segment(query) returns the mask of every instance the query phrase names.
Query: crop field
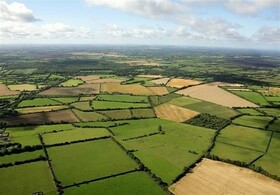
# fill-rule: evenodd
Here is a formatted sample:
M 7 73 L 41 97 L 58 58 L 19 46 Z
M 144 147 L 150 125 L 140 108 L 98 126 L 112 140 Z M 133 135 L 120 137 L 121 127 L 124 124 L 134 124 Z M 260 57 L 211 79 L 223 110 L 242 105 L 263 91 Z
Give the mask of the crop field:
M 194 80 L 186 79 L 181 79 L 173 78 L 175 79 L 171 79 L 166 85 L 167 86 L 178 88 L 186 87 L 189 86 L 193 85 L 197 85 L 203 82 Z
M 165 95 L 169 93 L 169 92 L 166 87 L 147 87 L 153 94 L 158 95 Z
M 80 79 L 85 82 L 87 83 L 91 83 L 95 80 L 99 79 L 101 77 L 98 75 L 89 75 L 85 76 L 78 76 L 74 78 L 79 79 Z
M 34 98 L 36 99 L 29 100 L 25 100 L 19 103 L 18 107 L 27 107 L 42 106 L 51 106 L 58 105 L 62 104 L 54 100 L 47 98 Z
M 162 190 L 146 173 L 140 172 L 133 172 L 135 173 L 130 173 L 125 175 L 114 177 L 107 179 L 94 182 L 93 183 L 80 185 L 79 187 L 73 187 L 65 189 L 65 194 L 70 195 L 85 194 L 89 194 L 93 192 L 97 194 L 126 194 L 141 195 L 148 194 L 153 195 L 153 194 L 157 195 L 161 195 L 168 194 L 168 193 Z
M 104 83 L 102 84 L 101 85 L 101 90 L 102 92 L 115 93 L 134 94 L 132 95 L 151 95 L 153 94 L 150 90 L 143 86 L 139 84 L 136 84 L 122 85 L 119 83 Z
M 177 92 L 176 93 L 192 97 L 206 101 L 207 101 L 220 105 L 231 108 L 234 107 L 258 107 L 257 105 L 239 97 L 235 95 L 220 88 L 216 85 L 208 84 L 202 84 L 204 85 L 200 85 L 191 87 L 181 90 Z
M 107 101 L 120 102 L 124 102 L 141 103 L 147 103 L 148 101 L 147 96 L 141 96 L 125 95 L 121 95 L 116 94 L 112 95 L 98 95 L 96 99 L 94 100 Z
M 80 182 L 87 181 L 107 176 L 137 169 L 138 167 L 136 163 L 126 155 L 124 151 L 110 139 L 103 139 L 99 140 L 86 142 L 56 147 L 52 147 L 47 149 L 55 172 L 58 178 L 62 183 L 63 186 L 65 186 Z M 79 159 L 79 164 L 76 164 L 77 159 Z M 87 166 L 90 164 L 92 166 Z
M 0 96 L 6 96 L 17 95 L 21 92 L 16 91 L 12 91 L 4 84 L 0 84 Z
M 103 120 L 109 118 L 99 113 L 95 112 L 84 112 L 76 109 L 72 109 L 72 110 L 78 118 L 82 121 L 98 121 Z
M 255 109 L 249 108 L 241 108 L 243 109 L 238 109 L 236 110 L 243 114 L 254 115 L 262 115 L 262 113 L 261 113 Z
M 50 98 L 56 101 L 60 102 L 64 104 L 68 104 L 78 101 L 78 98 L 76 97 L 65 97 L 61 98 Z
M 128 109 L 122 109 L 120 110 L 108 110 L 98 112 L 101 113 L 106 116 L 110 119 L 117 120 L 128 119 L 132 118 L 132 114 L 130 110 Z
M 179 122 L 183 122 L 199 114 L 198 112 L 185 108 L 165 103 L 166 104 L 162 104 L 154 108 L 155 110 L 155 112 L 158 118 L 170 120 Z
M 76 102 L 71 104 L 71 106 L 72 106 L 77 109 L 84 111 L 92 110 L 92 107 L 90 106 L 90 102 L 88 101 L 84 102 Z
M 137 77 L 147 78 L 151 79 L 155 79 L 162 78 L 162 76 L 160 75 L 137 75 Z
M 156 117 L 155 113 L 153 109 L 131 109 L 131 113 L 133 118 L 151 118 Z
M 118 102 L 102 101 L 96 101 L 94 100 L 91 105 L 94 108 L 92 109 L 98 110 L 113 109 L 117 109 L 134 108 L 142 108 L 149 107 L 151 106 L 147 103 L 136 103 L 122 102 Z
M 235 124 L 247 126 L 258 128 L 260 128 L 264 129 L 272 119 L 271 117 L 259 116 L 251 116 L 243 115 L 233 120 L 232 122 Z
M 75 87 L 84 83 L 82 80 L 76 79 L 70 79 L 64 82 L 59 85 L 61 87 Z
M 151 82 L 157 85 L 166 85 L 166 83 L 171 79 L 169 78 L 161 78 L 159 79 L 151 80 Z
M 108 131 L 106 129 L 102 128 L 77 128 L 73 130 L 64 131 L 53 133 L 44 134 L 43 137 L 44 141 L 46 145 L 50 145 L 58 143 L 70 142 L 72 141 L 83 140 L 92 138 L 96 138 L 110 135 Z
M 16 84 L 14 85 L 8 85 L 8 88 L 13 91 L 33 91 L 39 89 L 35 86 L 37 85 L 29 84 Z
M 7 155 L 3 156 L 0 157 L 0 164 L 4 164 L 11 163 L 19 162 L 32 159 L 35 159 L 41 156 L 44 156 L 44 154 L 42 150 L 38 150 L 36 151 L 30 152 L 26 152 L 18 154 Z
M 201 100 L 196 99 L 188 97 L 183 96 L 181 97 L 174 98 L 167 102 L 170 104 L 182 107 L 184 107 L 191 104 L 202 102 Z
M 71 111 L 67 110 L 62 110 L 60 111 L 46 112 L 27 114 L 21 115 L 3 118 L 0 118 L 0 122 L 4 122 L 7 123 L 8 126 L 14 126 L 24 124 L 44 124 L 49 122 L 60 123 L 61 121 L 70 122 L 77 122 L 77 118 L 75 116 Z
M 16 109 L 17 112 L 21 114 L 37 113 L 38 112 L 47 112 L 61 110 L 66 109 L 69 107 L 67 106 L 61 105 L 63 106 L 50 106 L 34 107 L 28 107 Z
M 237 91 L 232 92 L 237 95 L 254 103 L 259 105 L 264 106 L 269 105 L 269 104 L 264 97 L 260 94 L 256 92 L 251 92 Z
M 252 171 L 245 168 L 242 168 L 222 162 L 215 161 L 207 159 L 203 159 L 202 163 L 201 161 L 194 169 L 192 174 L 188 174 L 179 181 L 171 186 L 169 190 L 176 195 L 195 194 L 229 194 L 227 193 L 234 194 L 279 194 L 280 186 L 279 182 L 275 181 L 260 174 Z
M 246 127 L 235 125 L 230 125 L 225 128 L 221 130 L 220 134 L 217 138 L 217 142 L 224 143 L 236 146 L 254 150 L 257 151 L 264 152 L 266 148 L 269 141 L 270 135 L 271 137 L 271 132 L 269 131 L 258 130 L 258 129 Z
M 40 162 L 36 162 L 25 164 L 19 165 L 6 168 L 0 168 L 0 177 L 1 181 L 6 181 L 0 183 L 1 194 L 32 194 L 36 192 L 42 192 L 45 194 L 55 194 L 56 190 L 55 185 L 52 179 L 51 174 L 47 165 L 47 162 L 43 161 L 38 161 Z M 12 183 L 12 185 L 7 185 L 8 183 Z
M 98 94 L 100 90 L 100 85 L 98 84 L 82 84 L 84 85 L 80 85 L 77 87 L 66 87 L 68 88 L 62 87 L 53 87 L 42 92 L 40 92 L 40 95 L 45 96 L 73 96 L 81 94 L 88 94 L 86 95 Z

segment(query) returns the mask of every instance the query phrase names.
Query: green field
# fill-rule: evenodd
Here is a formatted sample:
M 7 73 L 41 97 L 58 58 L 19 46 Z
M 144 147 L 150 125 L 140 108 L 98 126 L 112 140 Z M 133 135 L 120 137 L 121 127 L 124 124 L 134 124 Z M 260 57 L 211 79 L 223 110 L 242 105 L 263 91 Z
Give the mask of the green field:
M 240 91 L 230 91 L 233 93 L 256 104 L 263 106 L 269 105 L 269 104 L 264 97 L 260 94 L 256 92 L 252 92 Z
M 54 100 L 47 98 L 34 98 L 36 99 L 28 100 L 23 100 L 23 101 L 19 103 L 18 107 L 23 107 L 38 106 L 49 106 L 56 105 L 60 105 L 62 104 Z
M 70 79 L 64 82 L 59 85 L 61 87 L 75 87 L 79 85 L 85 83 L 81 80 L 77 79 Z
M 221 130 L 220 134 L 217 138 L 217 142 L 223 143 L 235 146 L 246 148 L 246 149 L 250 149 L 261 152 L 264 152 L 267 146 L 271 133 L 271 131 L 265 131 L 247 127 L 235 125 L 230 125 L 225 128 Z
M 71 104 L 71 106 L 72 106 L 77 109 L 85 111 L 93 110 L 92 109 L 91 105 L 90 107 L 90 102 L 88 101 L 84 102 L 76 102 Z
M 99 121 L 108 119 L 109 118 L 99 113 L 95 112 L 83 112 L 79 110 L 75 109 L 72 110 L 78 118 L 82 121 Z
M 46 145 L 52 145 L 52 144 L 68 142 L 79 140 L 83 140 L 93 138 L 101 137 L 110 135 L 108 131 L 106 129 L 102 128 L 75 128 L 77 129 L 66 131 L 64 131 L 53 133 L 44 134 L 43 137 L 44 141 Z
M 96 194 L 117 195 L 122 195 L 120 194 L 127 195 L 163 195 L 168 193 L 161 189 L 146 173 L 142 172 L 135 172 L 124 175 L 111 178 L 94 182 L 87 184 L 80 185 L 79 187 L 73 187 L 65 189 L 65 195 L 90 194 L 93 192 Z
M 121 102 L 125 102 L 140 103 L 147 103 L 148 101 L 147 96 L 142 96 L 126 95 L 121 95 L 116 94 L 112 95 L 98 95 L 96 99 L 96 100 L 105 101 Z
M 247 126 L 258 128 L 263 128 L 263 130 L 272 119 L 271 117 L 259 116 L 252 116 L 244 115 L 242 116 L 241 116 L 237 118 L 232 121 L 235 125 L 236 124 Z
M 280 109 L 278 108 L 260 108 L 257 110 L 259 110 L 267 114 L 267 115 L 280 117 Z
M 230 119 L 230 118 L 238 115 L 238 111 L 237 113 L 235 110 L 222 106 L 212 103 L 203 101 L 201 102 L 195 103 L 184 106 L 186 108 L 202 113 L 207 113 L 212 115 L 216 115 L 216 116 L 221 118 Z
M 211 150 L 211 154 L 217 155 L 219 157 L 225 159 L 235 160 L 248 163 L 252 162 L 255 159 L 263 153 L 263 152 L 253 150 L 242 147 L 237 146 L 233 145 L 225 144 L 227 143 L 216 142 L 214 147 L 212 151 Z
M 52 147 L 47 149 L 55 172 L 57 177 L 62 183 L 63 186 L 94 179 L 132 170 L 136 169 L 138 167 L 134 161 L 130 159 L 126 153 L 116 144 L 110 139 L 103 139 L 101 140 L 91 141 L 56 147 Z M 76 163 L 78 159 L 79 164 Z
M 78 99 L 78 97 L 65 97 L 61 98 L 50 98 L 56 101 L 60 102 L 64 104 L 69 104 L 77 101 Z
M 131 111 L 132 117 L 137 118 L 151 118 L 156 117 L 155 113 L 153 109 L 131 109 Z
M 152 106 L 156 106 L 163 103 L 167 102 L 174 98 L 181 97 L 181 95 L 173 93 L 171 93 L 166 95 L 160 96 L 150 96 L 150 101 Z
M 167 102 L 170 104 L 171 104 L 183 107 L 188 105 L 191 104 L 197 103 L 199 102 L 203 102 L 200 100 L 188 97 L 183 96 L 181 97 L 175 98 Z
M 32 159 L 35 159 L 41 156 L 45 156 L 42 150 L 36 150 L 38 151 L 29 152 L 25 152 L 18 154 L 14 154 L 10 155 L 0 156 L 0 164 L 5 164 L 10 163 L 19 162 Z
M 111 119 L 117 120 L 128 119 L 132 118 L 132 115 L 130 110 L 128 109 L 123 109 L 119 110 L 111 110 L 101 111 L 99 112 L 110 118 Z
M 261 113 L 256 110 L 252 108 L 241 108 L 243 109 L 238 109 L 236 110 L 243 114 L 254 115 L 262 115 L 262 113 Z
M 269 130 L 273 130 L 279 132 L 280 132 L 280 120 L 278 117 L 278 119 L 274 121 L 271 125 L 270 124 L 268 128 Z
M 117 126 L 123 123 L 119 122 L 108 121 L 106 122 L 85 122 L 75 123 L 76 126 L 84 128 L 82 127 L 104 127 Z
M 42 192 L 47 195 L 52 195 L 56 194 L 56 189 L 53 181 L 51 175 L 51 173 L 47 165 L 47 162 L 43 161 L 38 161 L 40 162 L 36 162 L 25 164 L 19 165 L 6 168 L 0 168 L 0 180 L 2 181 L 0 184 L 1 194 L 10 195 L 29 195 L 36 192 Z
M 151 106 L 147 103 L 136 103 L 122 102 L 118 102 L 102 101 L 93 101 L 91 105 L 95 110 L 100 110 L 113 109 L 117 109 L 134 108 L 142 108 L 149 107 Z

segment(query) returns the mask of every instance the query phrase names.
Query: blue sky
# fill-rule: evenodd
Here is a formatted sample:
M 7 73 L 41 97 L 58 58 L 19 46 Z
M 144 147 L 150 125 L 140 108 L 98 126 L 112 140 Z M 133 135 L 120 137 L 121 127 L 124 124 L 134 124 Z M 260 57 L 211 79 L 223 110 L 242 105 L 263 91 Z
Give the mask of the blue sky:
M 0 0 L 0 44 L 7 44 L 109 44 L 149 44 L 194 46 L 250 48 L 269 49 L 280 49 L 280 23 L 279 19 L 280 7 L 280 0 L 14 0 Z

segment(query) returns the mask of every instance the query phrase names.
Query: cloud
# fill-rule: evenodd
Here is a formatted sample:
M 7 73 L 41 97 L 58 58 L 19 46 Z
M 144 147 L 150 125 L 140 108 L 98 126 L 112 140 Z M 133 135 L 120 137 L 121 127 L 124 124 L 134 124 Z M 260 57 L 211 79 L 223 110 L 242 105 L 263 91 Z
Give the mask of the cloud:
M 226 0 L 225 2 L 225 6 L 229 9 L 235 12 L 240 14 L 251 15 L 257 14 L 260 11 L 267 8 L 278 7 L 279 10 L 280 6 L 280 1 L 278 0 Z
M 30 22 L 34 22 L 38 20 L 34 16 L 32 10 L 28 9 L 24 4 L 16 2 L 9 4 L 2 0 L 0 0 L 0 10 L 1 10 L 0 14 L 0 18 L 7 21 L 13 21 Z
M 280 46 L 280 29 L 279 27 L 275 27 L 263 26 L 255 33 L 254 32 L 253 39 L 254 39 L 259 42 L 266 43 L 267 43 Z
M 177 2 L 169 0 L 86 0 L 86 1 L 89 5 L 96 6 L 102 6 L 115 9 L 121 10 L 127 12 L 131 12 L 136 14 L 154 18 L 161 16 L 163 16 L 173 14 L 177 14 L 175 13 L 186 11 L 187 9 L 186 7 L 182 7 L 183 5 Z

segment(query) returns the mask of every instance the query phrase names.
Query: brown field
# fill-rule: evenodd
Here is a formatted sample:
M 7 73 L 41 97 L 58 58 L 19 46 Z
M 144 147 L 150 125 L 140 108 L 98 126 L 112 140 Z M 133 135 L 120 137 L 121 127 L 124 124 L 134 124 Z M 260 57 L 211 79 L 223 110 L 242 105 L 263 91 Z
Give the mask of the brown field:
M 6 122 L 8 126 L 14 126 L 24 124 L 43 124 L 49 122 L 58 123 L 62 121 L 71 122 L 76 122 L 78 121 L 74 114 L 69 110 L 60 110 L 62 111 L 45 112 L 37 113 L 27 114 L 16 116 L 12 116 L 0 119 L 0 122 Z
M 160 75 L 138 75 L 135 77 L 149 78 L 154 78 L 152 79 L 161 78 L 163 77 Z
M 122 79 L 108 78 L 104 78 L 102 79 L 98 79 L 91 82 L 96 84 L 99 83 L 97 84 L 104 83 L 120 83 L 126 79 Z
M 166 104 L 162 104 L 154 108 L 157 116 L 159 118 L 170 120 L 178 122 L 183 122 L 199 114 L 199 112 L 193 111 L 188 109 L 173 105 L 165 103 Z
M 69 107 L 67 106 L 44 106 L 40 107 L 33 107 L 23 108 L 17 109 L 15 110 L 21 114 L 37 113 L 40 112 L 47 112 L 59 110 L 66 109 Z
M 246 89 L 240 88 L 231 88 L 226 90 L 233 91 L 253 91 L 249 89 L 244 88 Z
M 278 87 L 269 87 L 268 90 L 270 93 L 280 93 L 280 88 Z
M 216 85 L 210 84 L 202 84 L 204 85 L 200 85 L 187 88 L 176 92 L 177 94 L 181 94 L 183 95 L 192 97 L 203 100 L 218 104 L 224 106 L 232 108 L 233 107 L 258 107 L 257 105 L 239 97 L 227 91 L 222 89 Z
M 211 82 L 213 83 L 209 83 L 209 85 L 218 86 L 225 86 L 240 87 L 244 85 L 236 83 L 221 82 Z
M 0 84 L 0 96 L 8 96 L 13 95 L 17 95 L 21 92 L 16 91 L 12 91 L 4 84 Z
M 160 64 L 156 62 L 152 62 L 145 60 L 131 60 L 127 61 L 120 62 L 118 63 L 124 64 L 128 64 L 134 66 L 142 66 L 140 65 L 149 66 L 160 66 Z
M 119 83 L 125 80 L 125 79 L 108 78 L 101 78 L 101 76 L 99 75 L 90 75 L 86 76 L 78 76 L 74 78 L 80 79 L 87 83 L 99 84 L 102 83 Z
M 16 84 L 14 85 L 8 85 L 8 87 L 10 90 L 17 91 L 32 91 L 37 90 L 36 85 L 30 84 Z
M 151 80 L 152 83 L 159 85 L 162 85 L 160 84 L 164 85 L 171 79 L 169 78 L 161 78 L 159 79 Z
M 165 95 L 169 93 L 167 89 L 165 88 L 167 87 L 147 87 L 150 91 L 156 95 Z
M 84 85 L 80 85 L 77 87 L 69 87 L 65 88 L 61 87 L 54 87 L 44 91 L 38 94 L 45 96 L 73 96 L 81 94 L 85 94 L 89 95 L 94 94 L 98 94 L 100 89 L 100 84 L 82 84 Z
M 166 85 L 167 86 L 173 87 L 180 88 L 192 85 L 196 85 L 202 83 L 201 81 L 192 80 L 188 79 L 181 79 L 173 78 L 175 79 L 171 79 Z
M 139 84 L 136 84 L 122 85 L 119 83 L 105 83 L 101 84 L 101 90 L 102 92 L 115 93 L 121 93 L 137 95 L 153 95 L 153 93 L 147 88 Z
M 188 174 L 176 183 L 170 186 L 169 189 L 173 194 L 178 195 L 190 195 L 197 194 L 202 195 L 215 194 L 219 195 L 224 194 L 240 195 L 238 194 L 257 195 L 275 195 L 280 194 L 280 183 L 277 181 L 260 174 L 248 169 L 217 161 L 206 159 L 202 159 L 204 160 L 194 168 L 193 173 Z
M 85 76 L 78 76 L 74 77 L 74 78 L 83 80 L 84 82 L 89 83 L 93 82 L 95 80 L 100 79 L 100 76 L 98 75 L 89 75 Z

